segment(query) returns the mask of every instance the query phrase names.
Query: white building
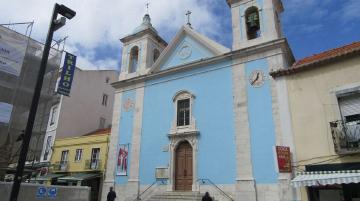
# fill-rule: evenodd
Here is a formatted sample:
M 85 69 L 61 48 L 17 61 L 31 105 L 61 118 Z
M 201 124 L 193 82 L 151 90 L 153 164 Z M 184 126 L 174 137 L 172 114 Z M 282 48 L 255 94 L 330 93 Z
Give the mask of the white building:
M 69 98 L 66 96 L 60 96 L 51 108 L 49 118 L 46 135 L 44 139 L 43 148 L 41 155 L 40 162 L 49 162 L 51 157 L 52 150 L 51 148 L 54 142 L 55 137 L 59 139 L 67 137 L 80 136 L 98 129 L 110 127 L 111 126 L 113 102 L 115 89 L 109 84 L 116 81 L 118 76 L 118 72 L 114 70 L 82 70 L 76 67 Z

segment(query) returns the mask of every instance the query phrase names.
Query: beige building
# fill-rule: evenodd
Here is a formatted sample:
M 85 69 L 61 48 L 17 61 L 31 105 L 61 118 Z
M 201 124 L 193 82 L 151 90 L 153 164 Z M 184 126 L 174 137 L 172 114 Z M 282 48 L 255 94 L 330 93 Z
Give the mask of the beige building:
M 286 84 L 291 117 L 291 125 L 294 136 L 295 151 L 293 151 L 293 161 L 294 169 L 297 173 L 291 184 L 300 191 L 301 200 L 321 201 L 360 200 L 360 93 L 360 42 L 348 45 L 311 56 L 297 62 L 291 68 L 270 72 L 271 76 L 278 82 Z
M 79 68 L 76 68 L 71 89 L 70 96 L 59 96 L 58 100 L 54 102 L 50 112 L 47 130 L 44 140 L 43 148 L 40 160 L 42 162 L 49 162 L 51 158 L 52 147 L 55 139 L 60 139 L 70 137 L 74 137 L 100 129 L 111 127 L 112 114 L 114 95 L 114 90 L 111 83 L 117 80 L 118 72 L 114 70 L 83 70 Z

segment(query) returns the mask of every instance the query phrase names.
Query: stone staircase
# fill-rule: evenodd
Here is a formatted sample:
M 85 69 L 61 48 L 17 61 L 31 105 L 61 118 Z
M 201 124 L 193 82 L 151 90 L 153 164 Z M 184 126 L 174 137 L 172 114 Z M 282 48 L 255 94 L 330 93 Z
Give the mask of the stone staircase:
M 150 198 L 145 200 L 146 201 L 201 201 L 203 195 L 198 192 L 183 192 L 175 191 L 173 192 L 165 192 L 152 195 Z

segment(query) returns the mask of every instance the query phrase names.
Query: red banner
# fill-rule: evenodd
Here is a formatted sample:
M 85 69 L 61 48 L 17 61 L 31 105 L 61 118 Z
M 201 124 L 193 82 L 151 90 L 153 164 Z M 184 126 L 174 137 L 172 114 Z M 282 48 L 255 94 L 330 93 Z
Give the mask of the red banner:
M 291 158 L 290 149 L 289 147 L 281 146 L 276 146 L 277 159 L 278 163 L 279 172 L 282 173 L 291 173 L 292 169 L 291 164 Z

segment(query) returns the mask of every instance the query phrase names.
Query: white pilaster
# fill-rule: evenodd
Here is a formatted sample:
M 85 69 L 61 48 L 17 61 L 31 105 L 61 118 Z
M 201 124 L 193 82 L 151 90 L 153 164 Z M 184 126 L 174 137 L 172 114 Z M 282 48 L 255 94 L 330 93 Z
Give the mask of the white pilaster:
M 236 200 L 241 200 L 256 201 L 256 192 L 254 182 L 252 169 L 251 154 L 251 145 L 249 124 L 248 113 L 247 94 L 245 69 L 245 65 L 240 62 L 241 61 L 236 59 L 232 62 L 235 63 L 232 68 L 233 82 L 233 92 L 234 98 L 233 105 L 235 116 L 235 122 L 234 120 L 235 128 L 236 156 L 236 164 L 237 168 L 236 179 L 237 180 L 236 185 Z

